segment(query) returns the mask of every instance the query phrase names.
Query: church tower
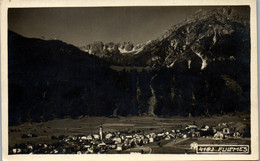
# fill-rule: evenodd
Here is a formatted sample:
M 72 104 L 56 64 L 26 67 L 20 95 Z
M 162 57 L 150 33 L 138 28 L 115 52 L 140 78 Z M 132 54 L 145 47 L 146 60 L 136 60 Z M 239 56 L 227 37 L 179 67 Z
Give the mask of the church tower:
M 99 130 L 100 140 L 103 140 L 103 127 L 101 125 Z

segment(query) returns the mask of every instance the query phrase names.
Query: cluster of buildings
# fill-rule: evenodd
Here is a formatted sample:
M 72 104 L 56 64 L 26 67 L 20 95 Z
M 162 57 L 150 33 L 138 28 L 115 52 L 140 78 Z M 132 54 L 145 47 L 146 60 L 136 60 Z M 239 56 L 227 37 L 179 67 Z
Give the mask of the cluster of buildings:
M 227 123 L 224 123 L 214 127 L 204 126 L 200 128 L 195 124 L 189 125 L 182 129 L 173 130 L 169 131 L 164 131 L 156 133 L 152 132 L 145 134 L 142 132 L 137 133 L 119 132 L 104 132 L 102 126 L 100 126 L 99 133 L 86 135 L 77 135 L 75 136 L 71 135 L 65 136 L 63 135 L 58 137 L 52 136 L 53 143 L 51 144 L 44 143 L 34 144 L 29 143 L 25 144 L 16 145 L 15 147 L 9 147 L 9 154 L 20 154 L 18 153 L 26 154 L 72 154 L 111 153 L 120 153 L 127 149 L 141 147 L 144 145 L 155 142 L 159 142 L 162 140 L 168 140 L 170 141 L 178 138 L 182 138 L 184 139 L 189 138 L 204 137 L 219 140 L 232 137 L 241 137 L 241 134 L 234 128 L 230 127 Z

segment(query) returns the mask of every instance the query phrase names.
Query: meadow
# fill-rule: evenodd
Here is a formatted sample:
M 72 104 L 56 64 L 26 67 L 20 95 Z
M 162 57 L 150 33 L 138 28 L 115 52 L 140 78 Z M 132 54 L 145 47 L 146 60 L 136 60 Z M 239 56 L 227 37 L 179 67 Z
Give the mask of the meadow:
M 8 131 L 9 135 L 9 146 L 14 146 L 15 144 L 28 143 L 26 142 L 35 143 L 51 143 L 54 141 L 50 138 L 53 136 L 57 137 L 63 135 L 85 135 L 98 133 L 100 125 L 102 125 L 105 132 L 124 131 L 140 133 L 141 132 L 147 134 L 151 132 L 155 132 L 170 131 L 174 129 L 184 129 L 187 125 L 196 123 L 200 127 L 204 125 L 212 126 L 216 126 L 220 123 L 231 122 L 237 127 L 250 126 L 250 115 L 237 115 L 233 116 L 229 115 L 224 115 L 222 116 L 214 116 L 206 118 L 204 117 L 180 117 L 178 116 L 165 118 L 157 117 L 140 117 L 136 116 L 126 117 L 111 118 L 107 117 L 81 117 L 77 119 L 67 118 L 60 119 L 56 119 L 49 121 L 37 123 L 29 123 L 29 122 L 14 126 L 10 126 Z M 34 133 L 37 137 L 25 138 L 21 136 Z M 188 141 L 183 143 L 187 145 L 191 143 Z M 167 146 L 164 148 L 168 148 Z

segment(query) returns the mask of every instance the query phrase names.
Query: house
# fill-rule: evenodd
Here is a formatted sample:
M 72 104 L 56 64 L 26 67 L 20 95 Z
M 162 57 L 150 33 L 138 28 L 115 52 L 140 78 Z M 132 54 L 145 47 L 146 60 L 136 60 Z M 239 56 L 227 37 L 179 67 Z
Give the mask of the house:
M 84 145 L 83 148 L 83 149 L 87 149 L 91 147 L 90 144 L 86 144 L 88 145 Z
M 143 140 L 140 138 L 138 138 L 136 139 L 137 143 L 139 143 Z
M 186 129 L 197 129 L 197 125 L 193 124 L 194 125 L 190 125 L 186 126 L 185 130 Z
M 177 133 L 176 138 L 178 137 L 181 138 L 183 137 L 183 134 L 181 133 Z
M 171 139 L 169 135 L 168 134 L 165 138 L 165 140 L 170 140 Z
M 12 150 L 13 154 L 21 153 L 23 151 L 19 148 L 15 148 Z
M 89 147 L 87 151 L 90 153 L 94 153 L 94 151 L 93 147 L 90 147 L 90 149 Z
M 163 133 L 159 133 L 158 132 L 157 137 L 164 137 L 165 134 Z
M 59 151 L 56 149 L 54 149 L 53 152 L 55 154 L 57 154 Z
M 97 141 L 100 137 L 100 135 L 94 134 L 93 135 L 94 139 L 97 139 Z
M 106 145 L 106 143 L 102 142 L 103 143 L 99 143 L 98 146 L 99 147 L 105 147 Z
M 202 129 L 199 130 L 203 131 L 207 131 L 210 130 L 210 127 L 207 125 L 206 125 L 200 128 Z
M 207 131 L 209 130 L 205 128 L 201 128 L 200 131 Z
M 168 135 L 172 138 L 176 138 L 176 134 L 170 134 Z
M 122 146 L 126 149 L 130 148 L 130 144 L 128 143 L 124 143 Z
M 154 133 L 150 133 L 150 134 L 152 138 L 156 138 L 156 134 Z
M 71 140 L 68 138 L 64 138 L 65 143 L 66 142 L 69 142 Z
M 230 129 L 226 127 L 227 128 L 223 128 L 223 130 L 222 130 L 224 135 L 229 135 L 230 133 Z
M 234 132 L 233 137 L 237 138 L 241 138 L 239 137 L 241 136 L 239 132 Z
M 82 152 L 81 151 L 77 151 L 77 154 L 82 154 Z
M 114 144 L 113 144 L 109 146 L 110 148 L 115 149 L 117 146 Z
M 126 138 L 131 139 L 134 137 L 131 135 L 127 135 Z
M 144 139 L 146 137 L 143 135 L 139 135 L 139 138 Z
M 194 142 L 190 144 L 190 149 L 196 150 L 197 146 L 198 148 L 198 143 Z
M 154 142 L 154 138 L 153 137 L 149 137 L 149 142 L 152 142 L 150 143 Z
M 111 140 L 115 141 L 115 143 L 121 143 L 122 141 L 123 140 L 119 137 L 116 137 Z
M 87 140 L 87 136 L 83 136 L 82 135 L 81 140 Z
M 62 153 L 66 153 L 66 149 L 63 148 L 62 151 Z
M 133 147 L 137 146 L 137 144 L 136 139 L 132 139 L 129 143 L 130 146 Z
M 219 131 L 216 133 L 215 132 L 213 139 L 220 140 L 222 140 L 224 137 L 223 133 Z
M 117 144 L 117 149 L 115 150 L 119 151 L 122 151 L 122 144 Z
M 101 153 L 103 151 L 104 153 L 104 149 L 105 150 L 107 146 L 106 143 L 102 142 L 103 143 L 99 143 L 98 146 L 101 150 Z
M 109 139 L 112 138 L 113 134 L 109 133 L 105 135 L 105 139 Z
M 72 136 L 72 140 L 75 141 L 78 139 L 76 136 Z
M 27 148 L 29 150 L 33 150 L 33 146 L 32 145 L 28 145 Z
M 100 142 L 96 140 L 92 140 L 90 143 L 93 145 L 98 145 Z
M 207 125 L 206 124 L 204 128 L 208 130 L 211 128 Z
M 129 139 L 125 139 L 124 142 L 125 144 L 129 144 Z
M 192 133 L 196 131 L 197 131 L 197 125 L 189 125 L 187 126 L 186 126 L 184 131 L 187 132 L 191 132 Z
M 110 140 L 105 140 L 102 142 L 106 143 L 107 146 L 114 149 L 115 147 L 116 149 L 116 145 L 114 141 Z
M 149 139 L 148 138 L 144 138 L 143 140 L 143 144 L 148 144 L 149 143 Z
M 134 134 L 133 137 L 135 138 L 139 138 L 139 135 L 138 134 Z
M 90 135 L 88 135 L 86 139 L 89 140 L 93 140 L 93 137 Z
M 123 135 L 120 136 L 122 140 L 125 140 L 125 136 Z
M 200 132 L 198 131 L 196 131 L 192 133 L 192 137 L 200 137 Z

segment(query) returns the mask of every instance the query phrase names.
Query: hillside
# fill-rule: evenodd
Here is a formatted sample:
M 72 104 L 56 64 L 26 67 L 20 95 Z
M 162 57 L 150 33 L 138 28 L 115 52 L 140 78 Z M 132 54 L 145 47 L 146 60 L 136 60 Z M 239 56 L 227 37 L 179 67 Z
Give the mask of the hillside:
M 8 71 L 9 87 L 9 118 L 10 124 L 28 121 L 37 121 L 53 119 L 57 117 L 60 118 L 68 115 L 74 118 L 87 113 L 91 115 L 107 115 L 111 114 L 111 108 L 114 104 L 113 100 L 117 92 L 115 88 L 114 76 L 115 78 L 117 73 L 111 70 L 105 63 L 93 56 L 87 55 L 85 54 L 75 47 L 56 40 L 48 41 L 37 39 L 33 39 L 25 38 L 9 31 L 8 35 L 9 41 Z M 109 94 L 114 91 L 114 95 Z
M 76 47 L 57 40 L 52 40 L 48 41 L 39 39 L 23 37 L 9 30 L 8 35 L 8 65 L 9 107 L 9 124 L 11 125 L 29 121 L 35 122 L 51 120 L 51 119 L 69 117 L 75 118 L 83 116 L 111 116 L 115 117 L 119 115 L 123 116 L 132 115 L 141 115 L 147 111 L 147 100 L 150 96 L 149 85 L 150 74 L 145 71 L 139 73 L 135 71 L 127 72 L 122 71 L 118 72 L 111 69 L 109 64 L 95 56 L 87 54 Z M 137 87 L 139 92 L 137 97 Z

